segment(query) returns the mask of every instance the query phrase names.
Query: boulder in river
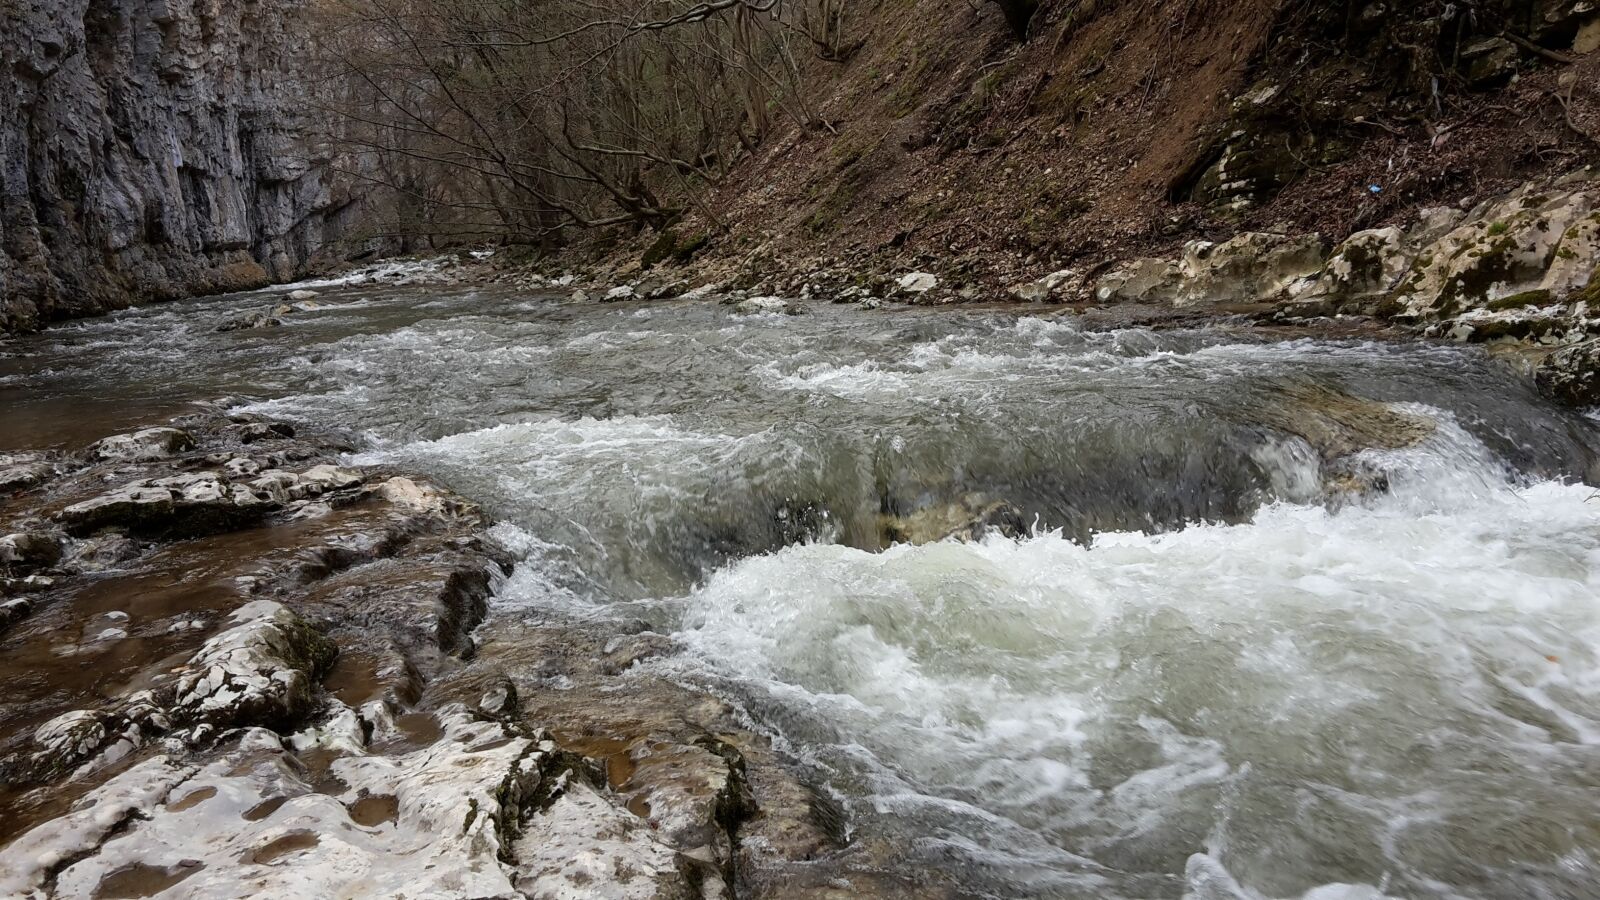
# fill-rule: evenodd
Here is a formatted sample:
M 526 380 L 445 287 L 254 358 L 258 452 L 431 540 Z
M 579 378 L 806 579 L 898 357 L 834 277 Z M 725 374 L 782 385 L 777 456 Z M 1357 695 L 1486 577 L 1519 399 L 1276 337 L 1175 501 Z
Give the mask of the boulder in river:
M 174 721 L 180 724 L 205 724 L 221 729 L 246 724 L 279 724 L 296 722 L 310 710 L 313 687 L 333 661 L 337 651 L 334 644 L 293 611 L 271 600 L 256 600 L 241 607 L 231 615 L 232 626 L 209 640 L 179 671 L 170 710 Z
M 979 493 L 963 495 L 957 502 L 945 504 L 931 504 L 904 515 L 880 517 L 880 539 L 886 544 L 902 543 L 925 544 L 946 540 L 979 541 L 989 536 L 1019 538 L 1028 535 L 1028 524 L 1024 515 L 1009 502 L 993 500 Z
M 257 473 L 238 466 L 238 476 L 219 470 L 204 470 L 129 482 L 61 509 L 55 517 L 69 533 L 82 536 L 110 526 L 145 535 L 196 535 L 228 530 L 248 524 L 292 502 L 361 486 L 361 475 L 335 465 L 321 464 L 300 473 L 273 470 Z
M 734 311 L 741 315 L 774 314 L 795 315 L 800 313 L 801 309 L 800 305 L 783 298 L 774 296 L 758 296 L 739 301 L 734 306 Z
M 37 486 L 59 473 L 58 467 L 54 462 L 33 454 L 23 455 L 0 455 L 0 495 L 18 492 Z
M 177 532 L 196 534 L 225 529 L 245 520 L 257 518 L 271 507 L 271 503 L 246 487 L 227 483 L 214 473 L 198 473 L 191 476 L 139 481 L 123 485 L 108 492 L 68 506 L 60 511 L 57 518 L 71 534 L 86 535 L 105 527 L 125 528 L 138 533 L 158 533 Z
M 1552 352 L 1538 367 L 1535 374 L 1536 385 L 1542 394 L 1556 401 L 1575 406 L 1583 407 L 1600 405 L 1600 340 L 1592 340 Z
M 53 534 L 29 531 L 0 536 L 0 566 L 15 572 L 26 572 L 52 567 L 62 559 L 62 548 L 60 539 Z
M 1414 446 L 1436 432 L 1434 422 L 1422 416 L 1326 387 L 1304 384 L 1288 384 L 1272 391 L 1273 401 L 1251 411 L 1251 417 L 1302 439 L 1325 461 L 1332 461 L 1370 449 L 1393 450 Z
M 274 310 L 258 310 L 252 312 L 244 313 L 229 319 L 216 326 L 215 331 L 221 333 L 245 330 L 257 330 L 278 327 L 284 323 Z
M 94 460 L 154 461 L 168 458 L 193 448 L 195 444 L 193 437 L 187 431 L 170 427 L 146 428 L 129 434 L 116 435 L 98 441 L 88 449 L 88 456 Z

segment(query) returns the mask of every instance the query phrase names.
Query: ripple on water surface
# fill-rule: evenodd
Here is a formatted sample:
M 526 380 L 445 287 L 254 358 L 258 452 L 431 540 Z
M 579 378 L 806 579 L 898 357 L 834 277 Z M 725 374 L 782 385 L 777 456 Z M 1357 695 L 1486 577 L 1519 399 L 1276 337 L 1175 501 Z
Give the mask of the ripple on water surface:
M 1525 386 L 1470 350 L 1344 342 L 1276 342 L 1222 330 L 1082 332 L 1067 319 L 820 309 L 807 316 L 735 318 L 712 304 L 586 305 L 498 292 L 386 291 L 328 286 L 327 306 L 260 335 L 215 335 L 208 323 L 238 311 L 221 302 L 198 303 L 165 345 L 172 312 L 132 314 L 5 348 L 0 395 L 45 404 L 125 376 L 134 394 L 176 402 L 230 392 L 256 398 L 258 411 L 346 427 L 365 440 L 354 460 L 419 468 L 486 504 L 523 562 L 501 591 L 500 615 L 644 616 L 678 636 L 688 653 L 644 664 L 732 699 L 850 810 L 853 835 L 996 896 L 1260 898 L 1592 897 L 1599 835 L 1592 804 L 1600 785 L 1600 504 L 1572 481 L 1595 472 L 1596 423 L 1543 407 Z M 965 502 L 1011 504 L 1034 530 L 1019 537 L 886 547 L 884 523 Z M 1326 458 L 1356 440 L 1380 444 L 1348 461 L 1387 493 L 1325 507 Z M 1384 444 L 1383 428 L 1416 429 Z

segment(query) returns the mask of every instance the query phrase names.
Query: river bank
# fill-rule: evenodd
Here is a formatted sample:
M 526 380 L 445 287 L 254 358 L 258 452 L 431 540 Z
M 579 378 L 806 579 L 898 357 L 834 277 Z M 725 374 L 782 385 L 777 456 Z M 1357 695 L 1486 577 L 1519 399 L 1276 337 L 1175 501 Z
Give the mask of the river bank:
M 745 729 L 725 703 L 658 678 L 620 680 L 631 665 L 671 650 L 672 641 L 640 622 L 610 630 L 575 621 L 489 621 L 487 601 L 514 559 L 473 505 L 434 486 L 377 468 L 337 466 L 349 443 L 217 406 L 136 432 L 106 437 L 78 453 L 8 454 L 3 472 L 3 633 L 9 698 L 0 733 L 7 819 L 0 834 L 0 893 L 56 896 L 306 896 L 359 890 L 383 896 L 556 896 L 578 890 L 621 896 L 732 896 L 734 884 L 765 885 L 780 869 L 842 848 L 835 810 L 778 764 L 769 742 Z M 527 687 L 534 676 L 562 682 L 558 692 Z
M 1600 317 L 1600 182 L 1592 165 L 1449 206 L 1417 206 L 1388 225 L 1336 236 L 1280 229 L 1236 232 L 1223 239 L 1185 241 L 1165 256 L 1127 257 L 1107 253 L 1078 266 L 1048 271 L 1033 259 L 996 270 L 964 258 L 924 257 L 920 269 L 873 269 L 871 259 L 781 254 L 765 243 L 741 253 L 702 254 L 704 241 L 668 231 L 604 249 L 572 268 L 573 256 L 556 256 L 528 272 L 512 261 L 498 276 L 532 289 L 573 290 L 573 299 L 607 301 L 685 296 L 781 308 L 810 303 L 902 304 L 940 306 L 1003 302 L 1045 306 L 1080 315 L 1086 328 L 1142 323 L 1176 328 L 1216 319 L 1303 328 L 1311 335 L 1363 330 L 1486 345 L 1538 376 L 1548 397 L 1580 406 L 1600 404 Z

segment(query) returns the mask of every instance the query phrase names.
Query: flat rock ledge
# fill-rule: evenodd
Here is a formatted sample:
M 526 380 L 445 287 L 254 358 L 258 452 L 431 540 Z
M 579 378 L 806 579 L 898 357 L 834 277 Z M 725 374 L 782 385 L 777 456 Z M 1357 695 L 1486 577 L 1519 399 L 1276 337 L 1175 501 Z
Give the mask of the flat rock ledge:
M 844 813 L 724 702 L 652 672 L 678 648 L 639 622 L 604 624 L 491 616 L 489 599 L 511 558 L 487 536 L 488 523 L 471 504 L 419 478 L 339 465 L 340 439 L 229 412 L 220 406 L 68 453 L 14 454 L 0 460 L 0 652 L 11 692 L 0 725 L 0 896 L 304 897 L 308 896 L 708 898 L 743 897 L 956 896 L 938 877 L 895 866 L 902 848 L 845 840 Z

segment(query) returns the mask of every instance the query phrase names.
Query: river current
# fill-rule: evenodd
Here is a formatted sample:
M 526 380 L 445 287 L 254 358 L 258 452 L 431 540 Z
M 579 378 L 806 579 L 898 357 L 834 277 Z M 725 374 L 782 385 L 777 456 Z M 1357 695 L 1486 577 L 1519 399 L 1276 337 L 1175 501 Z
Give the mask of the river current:
M 589 304 L 501 289 L 343 285 L 273 329 L 216 333 L 217 323 L 279 295 L 189 301 L 124 312 L 0 343 L 0 448 L 71 447 L 223 395 L 252 411 L 348 431 L 353 461 L 424 472 L 485 506 L 522 562 L 498 592 L 495 615 L 648 621 L 685 650 L 641 665 L 730 699 L 844 810 L 849 831 L 898 842 L 978 895 L 1119 898 L 1579 898 L 1600 896 L 1600 518 L 1597 421 L 1543 405 L 1527 385 L 1474 348 L 1280 338 L 1235 329 L 1083 331 L 1072 319 L 1001 310 L 930 311 L 814 306 L 805 314 L 740 316 L 709 302 Z M 983 516 L 1009 524 L 921 543 Z

